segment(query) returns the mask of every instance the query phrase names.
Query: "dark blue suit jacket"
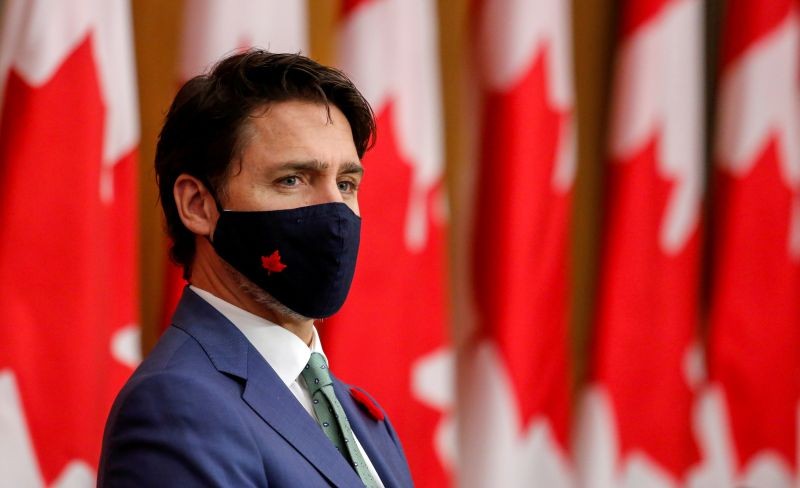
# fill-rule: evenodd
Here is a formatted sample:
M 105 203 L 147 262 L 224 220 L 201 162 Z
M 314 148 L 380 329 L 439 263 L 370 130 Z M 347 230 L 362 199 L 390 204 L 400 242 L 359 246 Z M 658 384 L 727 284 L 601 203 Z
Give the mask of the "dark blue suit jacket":
M 98 485 L 112 487 L 202 486 L 249 487 L 363 487 L 359 477 L 273 370 L 235 326 L 205 301 L 187 288 L 178 306 L 171 326 L 118 395 L 107 422 L 98 475 Z M 358 438 L 387 488 L 412 486 L 411 476 L 398 438 L 388 419 L 379 421 L 351 397 L 350 388 L 334 378 L 334 389 Z

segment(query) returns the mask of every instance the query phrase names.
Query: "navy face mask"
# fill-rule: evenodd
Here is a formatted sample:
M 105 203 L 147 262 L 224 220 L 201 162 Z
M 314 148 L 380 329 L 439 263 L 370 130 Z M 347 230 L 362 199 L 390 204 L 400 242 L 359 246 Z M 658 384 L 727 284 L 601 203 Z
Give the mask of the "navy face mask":
M 360 218 L 344 203 L 334 202 L 287 210 L 267 211 L 221 211 L 213 237 L 212 244 L 217 254 L 247 278 L 294 312 L 309 318 L 326 318 L 337 312 L 344 303 L 353 278 L 360 239 Z

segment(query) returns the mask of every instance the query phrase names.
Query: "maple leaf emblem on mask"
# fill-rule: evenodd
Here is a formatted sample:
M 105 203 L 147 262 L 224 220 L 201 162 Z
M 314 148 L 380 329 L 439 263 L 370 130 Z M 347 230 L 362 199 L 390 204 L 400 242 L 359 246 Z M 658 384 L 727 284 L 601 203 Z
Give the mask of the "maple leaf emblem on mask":
M 281 262 L 281 258 L 278 249 L 271 254 L 269 257 L 261 256 L 262 263 L 262 267 L 267 270 L 269 275 L 273 272 L 277 273 L 283 271 L 287 266 Z

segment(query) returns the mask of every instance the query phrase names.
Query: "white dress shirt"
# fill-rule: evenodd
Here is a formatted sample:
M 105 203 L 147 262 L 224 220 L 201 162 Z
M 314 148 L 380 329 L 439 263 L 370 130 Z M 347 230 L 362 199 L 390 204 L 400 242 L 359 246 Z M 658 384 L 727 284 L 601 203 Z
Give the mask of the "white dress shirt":
M 318 352 L 327 358 L 324 354 L 316 328 L 312 326 L 312 338 L 310 348 L 297 335 L 280 326 L 225 301 L 206 291 L 190 285 L 191 290 L 206 301 L 236 326 L 276 373 L 308 413 L 319 423 L 313 409 L 311 396 L 301 374 L 309 360 L 312 352 Z M 357 447 L 360 451 L 370 472 L 380 487 L 384 486 L 372 463 L 355 434 L 353 433 Z

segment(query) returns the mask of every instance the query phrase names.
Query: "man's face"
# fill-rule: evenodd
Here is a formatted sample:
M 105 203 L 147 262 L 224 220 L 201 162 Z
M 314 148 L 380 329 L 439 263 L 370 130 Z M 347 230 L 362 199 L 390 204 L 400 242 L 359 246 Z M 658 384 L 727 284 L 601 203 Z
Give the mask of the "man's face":
M 240 164 L 234 161 L 224 189 L 223 206 L 227 209 L 242 211 L 280 210 L 333 202 L 344 202 L 358 215 L 357 191 L 363 172 L 353 140 L 350 126 L 346 118 L 337 107 L 330 105 L 330 121 L 325 105 L 303 101 L 287 101 L 273 104 L 265 111 L 259 110 L 251 117 L 243 134 L 244 142 Z

